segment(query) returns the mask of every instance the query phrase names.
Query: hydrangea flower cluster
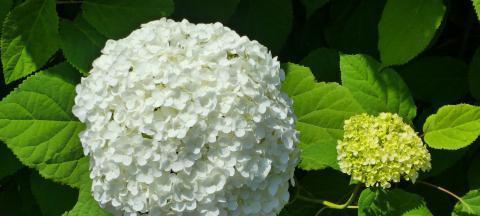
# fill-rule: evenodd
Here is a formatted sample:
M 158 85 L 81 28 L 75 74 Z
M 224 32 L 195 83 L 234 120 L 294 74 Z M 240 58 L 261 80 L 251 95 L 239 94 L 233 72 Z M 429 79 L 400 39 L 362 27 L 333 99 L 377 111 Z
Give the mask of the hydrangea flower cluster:
M 418 171 L 426 171 L 431 168 L 429 152 L 414 130 L 407 124 L 403 122 L 402 118 L 396 114 L 388 113 L 381 113 L 377 116 L 373 116 L 366 114 L 356 115 L 345 121 L 343 140 L 339 140 L 337 147 L 339 165 L 343 173 L 351 175 L 353 179 L 365 183 L 366 187 L 377 186 L 388 188 L 391 186 L 390 182 L 399 182 L 402 177 L 406 180 L 410 180 L 415 181 L 418 176 Z
M 277 215 L 289 199 L 288 187 L 299 159 L 297 132 L 294 127 L 295 118 L 291 109 L 291 100 L 280 89 L 284 74 L 279 63 L 264 46 L 239 35 L 221 24 L 192 24 L 185 20 L 178 22 L 162 19 L 144 24 L 124 39 L 107 41 L 100 57 L 94 61 L 90 74 L 77 87 L 73 113 L 87 126 L 80 136 L 85 154 L 91 157 L 91 172 L 93 197 L 103 206 L 117 215 L 204 215 L 208 216 L 227 215 L 231 216 L 250 215 Z

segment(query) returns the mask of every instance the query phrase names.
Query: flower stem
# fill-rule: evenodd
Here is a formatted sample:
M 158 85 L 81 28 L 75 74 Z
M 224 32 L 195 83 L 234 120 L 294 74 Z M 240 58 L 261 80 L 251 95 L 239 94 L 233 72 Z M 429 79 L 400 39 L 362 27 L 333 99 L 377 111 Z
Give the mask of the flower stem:
M 336 209 L 355 208 L 359 208 L 356 206 L 350 206 L 356 196 L 360 190 L 361 186 L 359 183 L 358 185 L 356 185 L 352 193 L 349 198 L 346 202 L 342 204 L 338 204 L 328 201 L 324 200 L 316 199 L 305 197 L 301 195 L 297 195 L 297 199 L 313 203 L 321 204 L 328 208 Z
M 453 197 L 462 203 L 466 204 L 461 197 L 450 191 L 440 186 L 435 185 L 428 182 L 423 181 L 419 180 L 417 180 L 418 183 L 429 186 L 430 187 L 434 188 L 447 194 Z

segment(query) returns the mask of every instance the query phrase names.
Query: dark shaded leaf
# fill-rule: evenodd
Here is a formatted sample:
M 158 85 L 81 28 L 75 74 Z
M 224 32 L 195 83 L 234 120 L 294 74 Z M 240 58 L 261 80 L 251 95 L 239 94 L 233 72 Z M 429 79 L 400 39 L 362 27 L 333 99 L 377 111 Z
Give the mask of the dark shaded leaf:
M 260 1 L 254 0 L 245 0 L 240 2 L 237 11 L 233 16 L 231 20 L 231 26 L 241 34 L 245 34 L 250 38 L 258 41 L 270 49 L 275 55 L 279 52 L 283 46 L 291 30 L 293 17 L 292 6 L 292 2 L 289 0 L 264 0 Z
M 24 166 L 21 163 L 15 156 L 10 149 L 7 148 L 6 144 L 0 142 L 0 161 L 1 159 L 0 166 L 0 180 L 7 176 L 14 174 L 14 173 Z
M 85 74 L 91 69 L 93 60 L 100 56 L 101 50 L 104 46 L 107 39 L 86 22 L 82 16 L 78 16 L 73 22 L 68 20 L 63 20 L 60 24 L 61 47 L 68 62 Z
M 411 92 L 415 98 L 420 100 L 434 104 L 444 104 L 452 102 L 467 94 L 468 90 L 467 77 L 467 67 L 465 63 L 459 60 L 448 57 L 426 57 L 414 61 L 398 69 L 399 72 L 407 84 Z
M 335 48 L 344 53 L 352 54 L 361 53 L 365 53 L 375 57 L 378 56 L 377 44 L 378 38 L 378 32 L 377 27 L 386 0 L 336 0 L 332 1 L 330 13 L 330 21 L 325 30 L 325 34 L 327 42 L 330 47 Z
M 132 31 L 140 27 L 140 24 L 144 23 L 170 15 L 174 9 L 174 5 L 172 0 L 142 0 L 141 2 L 128 0 L 85 0 L 82 5 L 83 15 L 86 20 L 101 33 L 111 39 L 118 39 L 127 36 Z
M 432 216 L 432 213 L 428 209 L 422 197 L 418 195 L 404 191 L 400 189 L 383 190 L 379 189 L 374 189 L 370 188 L 364 190 L 361 194 L 359 199 L 359 203 L 358 216 L 414 216 Z
M 173 17 L 180 19 L 187 18 L 191 22 L 198 23 L 202 22 L 205 23 L 220 22 L 226 24 L 235 11 L 240 0 L 181 0 L 175 0 L 175 11 Z
M 43 215 L 54 216 L 58 216 L 62 215 L 65 211 L 71 209 L 74 205 L 77 199 L 78 191 L 74 190 L 73 188 L 50 181 L 45 179 L 36 173 L 32 173 L 30 177 L 30 184 L 32 193 Z
M 330 82 L 336 82 L 340 81 L 340 69 L 339 65 L 340 63 L 339 52 L 333 49 L 324 48 L 320 48 L 314 50 L 305 57 L 300 63 L 303 65 L 307 66 L 311 69 L 317 80 L 321 81 Z

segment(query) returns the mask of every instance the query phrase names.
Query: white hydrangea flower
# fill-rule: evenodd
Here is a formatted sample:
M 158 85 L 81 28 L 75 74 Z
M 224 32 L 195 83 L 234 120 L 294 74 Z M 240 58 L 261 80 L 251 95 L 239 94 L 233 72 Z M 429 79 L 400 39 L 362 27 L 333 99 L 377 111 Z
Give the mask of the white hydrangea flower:
M 281 80 L 284 76 L 279 63 L 264 46 L 239 35 L 219 23 L 211 24 L 192 24 L 185 20 L 181 22 L 161 19 L 143 25 L 124 39 L 107 41 L 100 57 L 94 61 L 90 75 L 82 80 L 76 89 L 77 93 L 73 113 L 87 126 L 80 136 L 85 154 L 91 157 L 91 172 L 93 197 L 104 207 L 119 215 L 204 215 L 208 216 L 227 215 L 277 215 L 289 199 L 288 187 L 299 159 L 298 142 L 290 100 L 286 95 L 280 92 Z

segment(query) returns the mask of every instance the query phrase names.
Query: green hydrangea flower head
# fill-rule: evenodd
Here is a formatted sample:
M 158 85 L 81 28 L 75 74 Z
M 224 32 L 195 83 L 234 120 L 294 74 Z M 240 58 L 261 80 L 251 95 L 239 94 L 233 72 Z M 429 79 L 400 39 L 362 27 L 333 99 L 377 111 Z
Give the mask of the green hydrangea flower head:
M 420 138 L 411 126 L 403 122 L 402 118 L 396 114 L 390 113 L 381 113 L 377 116 L 373 116 L 366 114 L 362 114 L 354 116 L 345 121 L 343 140 L 339 140 L 337 147 L 339 165 L 343 173 L 351 175 L 353 179 L 365 183 L 366 187 L 377 186 L 384 188 L 389 188 L 392 182 L 398 182 L 402 179 L 415 181 L 418 176 L 418 171 L 428 171 L 431 167 L 431 158 L 427 149 Z

